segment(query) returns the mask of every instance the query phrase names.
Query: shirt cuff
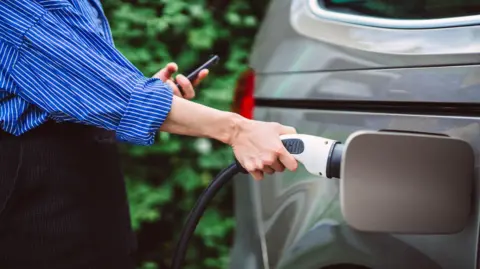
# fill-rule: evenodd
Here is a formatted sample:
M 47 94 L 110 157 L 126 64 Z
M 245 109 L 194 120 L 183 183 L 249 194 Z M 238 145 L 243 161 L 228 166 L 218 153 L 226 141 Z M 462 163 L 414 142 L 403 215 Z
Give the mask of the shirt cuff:
M 124 142 L 140 145 L 152 145 L 155 140 L 155 136 L 158 130 L 165 120 L 171 109 L 173 97 L 173 90 L 167 84 L 156 78 L 141 78 L 131 95 L 129 102 L 117 128 L 116 133 L 117 140 Z

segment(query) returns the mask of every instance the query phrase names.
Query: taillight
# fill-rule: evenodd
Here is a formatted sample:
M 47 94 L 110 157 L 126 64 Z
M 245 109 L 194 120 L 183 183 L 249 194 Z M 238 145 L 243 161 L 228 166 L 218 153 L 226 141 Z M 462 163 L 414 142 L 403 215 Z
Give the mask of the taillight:
M 232 106 L 232 111 L 241 115 L 246 118 L 251 119 L 253 118 L 253 112 L 255 104 L 254 96 L 255 78 L 255 74 L 252 69 L 248 69 L 248 70 L 242 73 L 237 81 Z

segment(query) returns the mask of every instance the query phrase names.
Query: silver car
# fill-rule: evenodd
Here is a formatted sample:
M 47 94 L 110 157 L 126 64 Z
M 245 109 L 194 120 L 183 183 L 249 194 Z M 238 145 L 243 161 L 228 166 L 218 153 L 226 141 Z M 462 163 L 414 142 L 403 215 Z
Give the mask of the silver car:
M 255 41 L 250 60 L 250 68 L 239 80 L 234 103 L 235 110 L 245 116 L 261 120 L 278 122 L 296 127 L 299 133 L 316 135 L 342 141 L 355 131 L 364 130 L 393 129 L 443 133 L 466 140 L 478 151 L 480 142 L 480 0 L 399 1 L 391 0 L 272 0 Z M 259 183 L 241 177 L 235 180 L 236 237 L 232 252 L 231 269 L 354 269 L 358 268 L 387 269 L 480 269 L 477 259 L 479 236 L 478 206 L 474 210 L 467 226 L 462 232 L 451 235 L 404 235 L 359 232 L 346 225 L 340 209 L 338 180 L 311 176 L 301 165 L 296 173 L 287 172 L 268 177 Z M 473 202 L 478 205 L 478 188 Z

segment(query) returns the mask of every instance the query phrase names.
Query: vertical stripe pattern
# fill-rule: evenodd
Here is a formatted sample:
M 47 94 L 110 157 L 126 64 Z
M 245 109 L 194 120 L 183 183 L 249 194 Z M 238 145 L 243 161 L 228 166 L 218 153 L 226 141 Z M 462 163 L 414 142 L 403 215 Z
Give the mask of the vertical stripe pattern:
M 121 54 L 114 46 L 108 23 L 98 0 L 0 0 L 0 123 L 3 130 L 18 136 L 51 119 L 60 122 L 72 122 L 95 126 L 115 131 L 119 140 L 142 145 L 149 145 L 153 143 L 155 134 L 166 118 L 170 110 L 173 94 L 171 89 L 160 80 L 146 77 Z

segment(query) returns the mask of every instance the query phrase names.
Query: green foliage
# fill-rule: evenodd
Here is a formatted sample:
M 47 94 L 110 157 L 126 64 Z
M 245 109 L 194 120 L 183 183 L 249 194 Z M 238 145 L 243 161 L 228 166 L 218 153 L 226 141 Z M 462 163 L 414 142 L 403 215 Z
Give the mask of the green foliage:
M 221 65 L 212 69 L 208 79 L 197 88 L 197 102 L 223 110 L 229 109 L 236 80 L 240 73 L 246 69 L 249 50 L 267 1 L 251 0 L 234 0 L 230 1 L 210 0 L 106 0 L 102 2 L 111 27 L 117 48 L 147 76 L 151 76 L 171 61 L 177 62 L 182 74 L 195 67 L 209 55 L 213 53 L 220 55 Z M 160 133 L 156 145 L 149 147 L 131 146 L 123 145 L 123 160 L 125 171 L 133 224 L 139 238 L 138 265 L 142 269 L 168 268 L 172 252 L 179 233 L 187 214 L 201 192 L 219 170 L 234 160 L 230 148 L 206 139 L 198 139 Z M 224 189 L 212 203 L 200 223 L 190 246 L 185 268 L 196 269 L 214 269 L 227 268 L 234 221 L 232 209 L 232 189 Z

